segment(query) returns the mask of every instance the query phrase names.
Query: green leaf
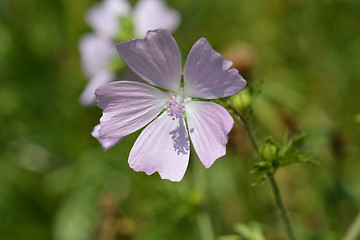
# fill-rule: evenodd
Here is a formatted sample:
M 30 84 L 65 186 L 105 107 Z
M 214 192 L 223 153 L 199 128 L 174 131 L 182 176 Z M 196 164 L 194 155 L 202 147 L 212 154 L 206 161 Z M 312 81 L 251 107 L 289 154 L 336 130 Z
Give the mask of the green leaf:
M 301 133 L 288 140 L 288 135 L 286 134 L 284 138 L 283 144 L 280 146 L 271 136 L 261 141 L 260 146 L 260 156 L 262 161 L 254 164 L 251 172 L 252 174 L 256 175 L 256 179 L 253 185 L 257 185 L 267 179 L 268 176 L 273 174 L 279 167 L 284 167 L 294 163 L 314 163 L 316 162 L 312 156 L 308 153 L 300 149 L 302 143 L 306 135 L 303 133 Z
M 260 224 L 256 222 L 251 222 L 248 224 L 244 224 L 240 223 L 236 224 L 234 228 L 235 230 L 239 235 L 231 235 L 221 236 L 217 239 L 220 240 L 265 240 L 264 235 L 263 237 L 262 229 Z
M 240 224 L 240 223 L 235 226 L 235 230 L 239 233 L 243 240 L 265 240 L 264 235 L 263 237 L 262 229 L 260 224 L 256 222 L 251 222 L 248 224 Z
M 265 80 L 261 80 L 249 88 L 249 91 L 252 98 L 254 98 L 261 94 L 264 81 Z
M 243 240 L 243 238 L 238 235 L 228 235 L 226 236 L 222 236 L 218 237 L 218 240 Z
M 286 133 L 284 140 L 284 142 L 282 147 L 281 152 L 280 154 L 282 155 L 292 147 L 295 147 L 300 145 L 304 139 L 305 139 L 306 135 L 305 133 L 300 133 L 294 136 L 292 139 L 288 140 L 288 133 Z
M 306 163 L 315 163 L 315 159 L 308 153 L 300 149 L 302 142 L 306 136 L 303 132 L 299 134 L 294 136 L 293 138 L 286 142 L 284 142 L 284 144 L 281 148 L 279 158 L 279 166 L 282 167 L 289 165 L 293 163 L 297 163 L 301 162 Z
M 256 175 L 256 179 L 254 183 L 253 181 L 253 186 L 261 183 L 266 180 L 269 175 L 273 173 L 275 169 L 272 166 L 271 162 L 263 161 L 262 161 L 253 165 L 253 167 L 251 171 L 252 174 Z

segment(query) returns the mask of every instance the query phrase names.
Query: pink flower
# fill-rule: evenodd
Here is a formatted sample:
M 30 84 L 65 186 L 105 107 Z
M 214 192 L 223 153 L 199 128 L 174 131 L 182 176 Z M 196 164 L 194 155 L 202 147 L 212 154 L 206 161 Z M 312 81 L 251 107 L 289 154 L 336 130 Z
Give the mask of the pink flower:
M 121 23 L 121 17 L 131 17 L 134 24 L 134 35 L 138 37 L 142 37 L 146 34 L 147 30 L 155 29 L 160 27 L 175 30 L 178 26 L 180 22 L 180 14 L 167 6 L 163 0 L 142 0 L 138 1 L 133 10 L 127 0 L 105 0 L 93 6 L 86 14 L 86 20 L 95 32 L 82 37 L 79 44 L 82 66 L 86 77 L 90 79 L 89 83 L 80 96 L 80 102 L 84 105 L 92 105 L 95 101 L 95 97 L 94 92 L 96 88 L 115 79 L 115 73 L 109 69 L 109 64 L 117 55 L 115 50 L 116 46 L 115 41 L 115 37 L 122 34 L 124 30 Z
M 188 163 L 190 151 L 190 139 L 199 158 L 203 165 L 208 169 L 216 159 L 226 154 L 226 145 L 228 141 L 228 134 L 232 128 L 234 121 L 230 114 L 221 106 L 212 102 L 196 101 L 192 98 L 212 99 L 228 97 L 239 92 L 246 86 L 246 81 L 241 77 L 236 69 L 230 69 L 232 62 L 223 58 L 220 54 L 214 51 L 206 39 L 202 38 L 195 43 L 187 58 L 184 69 L 183 88 L 181 82 L 182 70 L 180 52 L 175 40 L 167 30 L 159 29 L 147 32 L 145 39 L 135 39 L 117 44 L 119 54 L 131 70 L 149 84 L 132 81 L 120 81 L 107 84 L 98 88 L 95 93 L 97 98 L 98 105 L 103 111 L 103 115 L 100 120 L 100 128 L 94 132 L 105 149 L 112 147 L 124 137 L 140 129 L 145 127 L 133 146 L 128 159 L 130 167 L 137 171 L 142 171 L 149 175 L 155 172 L 159 173 L 161 178 L 179 182 L 184 176 Z M 153 86 L 169 90 L 166 92 Z

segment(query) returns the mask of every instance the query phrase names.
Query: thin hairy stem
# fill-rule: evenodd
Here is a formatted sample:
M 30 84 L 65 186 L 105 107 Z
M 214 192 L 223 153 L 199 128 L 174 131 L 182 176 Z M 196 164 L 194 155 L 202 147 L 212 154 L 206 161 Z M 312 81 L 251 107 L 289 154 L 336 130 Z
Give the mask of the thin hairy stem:
M 281 217 L 284 223 L 286 230 L 289 239 L 294 240 L 296 239 L 294 235 L 290 221 L 288 217 L 287 212 L 282 200 L 280 192 L 274 177 L 272 173 L 269 177 L 270 184 L 274 195 L 277 206 L 280 212 Z M 229 107 L 241 120 L 243 123 L 249 137 L 256 152 L 256 153 L 260 159 L 262 159 L 259 148 L 259 143 L 255 133 L 250 122 L 248 118 L 238 111 L 230 104 Z
M 295 240 L 295 238 L 290 221 L 287 215 L 287 212 L 282 200 L 280 192 L 276 182 L 272 174 L 269 177 L 270 182 L 275 198 L 276 203 L 279 209 L 281 217 L 283 221 L 288 235 L 290 239 Z

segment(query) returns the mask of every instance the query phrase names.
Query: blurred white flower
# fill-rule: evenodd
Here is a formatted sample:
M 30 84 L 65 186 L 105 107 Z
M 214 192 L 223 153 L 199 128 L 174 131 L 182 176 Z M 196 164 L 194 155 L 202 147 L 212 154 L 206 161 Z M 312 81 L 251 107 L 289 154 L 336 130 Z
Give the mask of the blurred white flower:
M 179 13 L 165 5 L 162 0 L 142 0 L 137 3 L 134 9 L 133 13 L 134 21 L 134 33 L 137 38 L 141 38 L 145 36 L 148 30 L 153 30 L 159 28 L 164 28 L 173 31 L 179 26 L 180 22 L 180 17 Z
M 94 92 L 96 88 L 115 79 L 115 73 L 109 69 L 109 64 L 113 59 L 117 57 L 116 42 L 116 36 L 121 36 L 124 31 L 121 20 L 122 17 L 128 17 L 132 18 L 133 24 L 133 28 L 132 37 L 142 38 L 148 30 L 159 28 L 165 28 L 173 32 L 180 24 L 180 16 L 178 12 L 168 7 L 163 0 L 139 0 L 133 10 L 127 0 L 105 0 L 93 6 L 86 14 L 86 21 L 95 32 L 91 34 L 87 34 L 80 39 L 79 46 L 83 71 L 89 80 L 89 82 L 80 97 L 80 102 L 84 105 L 92 105 L 95 101 L 95 97 Z
M 121 25 L 119 20 L 121 16 L 124 16 L 130 14 L 131 8 L 130 4 L 124 0 L 105 0 L 95 5 L 87 12 L 86 17 L 87 22 L 93 29 L 97 34 L 107 36 L 111 38 L 115 36 L 119 32 L 121 31 Z

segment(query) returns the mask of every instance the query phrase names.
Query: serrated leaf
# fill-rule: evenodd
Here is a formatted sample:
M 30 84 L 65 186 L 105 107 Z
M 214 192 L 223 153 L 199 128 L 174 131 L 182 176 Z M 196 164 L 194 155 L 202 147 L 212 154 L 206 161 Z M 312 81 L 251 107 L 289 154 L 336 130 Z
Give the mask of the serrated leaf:
M 270 175 L 266 174 L 260 174 L 256 176 L 256 180 L 250 185 L 254 186 L 258 185 L 265 181 L 268 177 Z
M 300 145 L 306 135 L 303 133 L 301 133 L 295 136 L 284 144 L 280 151 L 279 166 L 283 167 L 293 163 L 303 162 L 308 163 L 315 163 L 315 161 L 311 155 L 305 152 L 300 150 Z
M 286 134 L 285 139 L 285 140 L 280 152 L 280 156 L 281 155 L 287 154 L 285 153 L 290 150 L 290 148 L 294 147 L 298 147 L 299 143 L 300 145 L 302 141 L 303 141 L 306 136 L 306 134 L 305 133 L 301 133 L 299 134 L 294 136 L 292 139 L 288 140 L 286 139 L 288 138 Z
M 249 88 L 249 91 L 252 98 L 254 98 L 261 94 L 262 90 L 262 87 L 264 82 L 265 81 L 261 80 L 260 81 L 256 83 L 256 84 Z
M 252 185 L 257 185 L 261 183 L 266 180 L 269 175 L 273 173 L 274 169 L 271 164 L 271 162 L 265 161 L 267 162 L 264 161 L 254 164 L 252 169 L 251 172 L 253 174 L 256 176 L 256 180 L 254 181 Z
M 255 164 L 250 172 L 256 176 L 256 181 L 251 185 L 256 185 L 261 183 L 268 178 L 268 176 L 273 174 L 279 167 L 284 167 L 291 164 L 300 162 L 305 163 L 314 163 L 316 162 L 312 156 L 306 152 L 301 150 L 300 147 L 301 144 L 306 135 L 304 133 L 300 133 L 289 140 L 286 134 L 282 146 L 279 146 L 277 142 L 271 137 L 264 139 L 260 144 L 260 153 L 262 161 Z

